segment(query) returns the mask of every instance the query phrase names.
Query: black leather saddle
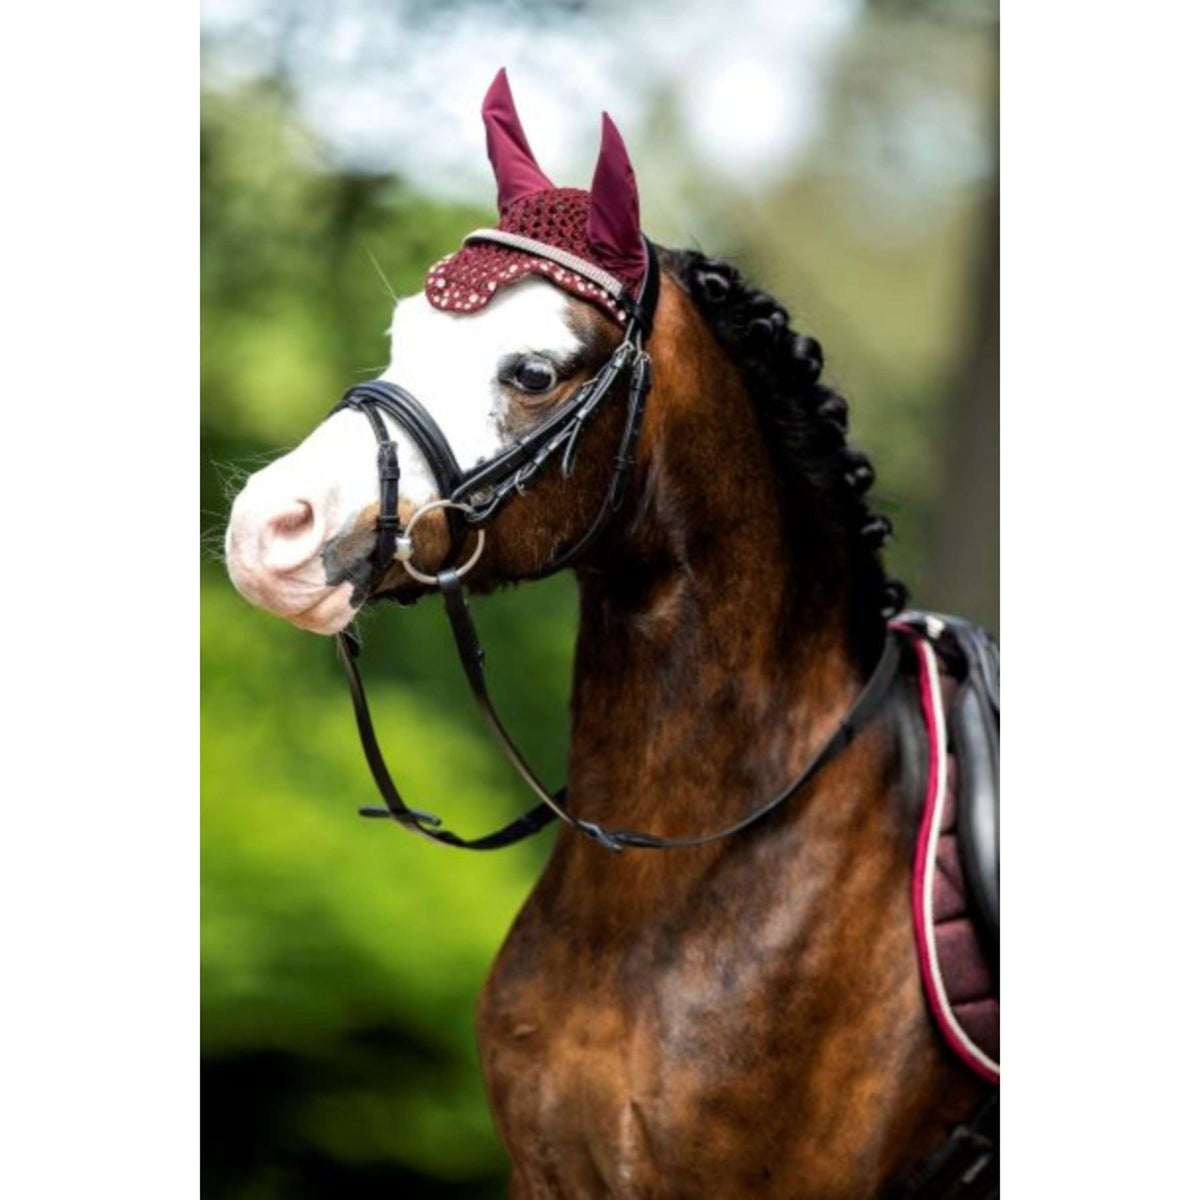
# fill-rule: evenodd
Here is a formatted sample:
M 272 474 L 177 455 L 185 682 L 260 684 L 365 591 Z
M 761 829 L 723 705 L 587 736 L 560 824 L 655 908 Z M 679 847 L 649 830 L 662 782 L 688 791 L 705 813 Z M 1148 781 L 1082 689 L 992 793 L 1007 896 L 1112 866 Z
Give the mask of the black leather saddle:
M 999 786 L 1000 748 L 999 647 L 987 631 L 959 617 L 941 613 L 904 612 L 898 619 L 921 630 L 931 643 L 940 660 L 959 685 L 947 708 L 948 739 L 958 765 L 958 839 L 969 899 L 979 919 L 979 924 L 993 958 L 998 957 L 1000 923 L 999 908 Z

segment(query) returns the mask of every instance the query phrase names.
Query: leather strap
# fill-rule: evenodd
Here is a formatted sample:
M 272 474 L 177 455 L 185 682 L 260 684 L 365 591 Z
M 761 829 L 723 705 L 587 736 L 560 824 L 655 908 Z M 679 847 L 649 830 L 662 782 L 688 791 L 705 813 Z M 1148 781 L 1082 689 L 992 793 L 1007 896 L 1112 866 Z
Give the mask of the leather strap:
M 409 807 L 403 799 L 391 776 L 376 737 L 363 684 L 356 665 L 359 648 L 357 641 L 345 632 L 336 638 L 338 656 L 347 680 L 363 751 L 385 807 L 363 807 L 358 810 L 363 817 L 392 819 L 407 829 L 433 841 L 463 849 L 480 850 L 500 849 L 537 833 L 556 817 L 555 811 L 541 803 L 500 829 L 478 839 L 463 839 L 451 831 L 441 828 L 441 820 L 436 815 Z
M 484 671 L 484 653 L 456 570 L 440 572 L 438 583 L 465 676 L 486 723 L 517 772 L 539 799 L 539 805 L 495 833 L 469 841 L 441 828 L 440 818 L 408 808 L 394 785 L 375 736 L 362 682 L 354 662 L 356 643 L 344 633 L 338 636 L 338 654 L 347 678 L 363 749 L 386 808 L 359 809 L 366 816 L 389 816 L 408 829 L 436 841 L 466 849 L 496 849 L 536 833 L 556 817 L 612 851 L 630 847 L 648 849 L 688 848 L 707 844 L 744 831 L 766 818 L 816 777 L 823 768 L 840 754 L 878 711 L 897 672 L 901 654 L 896 635 L 889 630 L 878 665 L 846 716 L 800 774 L 747 817 L 716 831 L 669 838 L 631 830 L 607 828 L 575 816 L 566 805 L 566 788 L 551 793 L 521 754 L 493 706 Z
M 349 389 L 332 411 L 350 408 L 363 413 L 370 423 L 378 444 L 378 471 L 380 483 L 380 501 L 376 541 L 372 559 L 374 569 L 373 582 L 380 580 L 394 561 L 399 533 L 398 503 L 400 470 L 396 445 L 379 411 L 387 413 L 411 436 L 428 464 L 442 495 L 450 495 L 463 475 L 440 428 L 421 403 L 403 388 L 384 380 L 373 380 Z M 454 509 L 446 509 L 451 541 L 451 554 L 456 555 L 466 531 L 461 513 Z
M 390 438 L 386 425 L 374 408 L 366 407 L 362 409 L 370 422 L 378 443 L 377 460 L 377 469 L 380 485 L 380 509 L 377 521 L 377 534 L 373 557 L 374 572 L 380 575 L 386 570 L 394 556 L 399 532 L 398 501 L 398 489 L 400 474 L 397 446 Z
M 416 397 L 400 386 L 385 380 L 378 379 L 356 385 L 348 391 L 336 408 L 353 407 L 369 415 L 374 406 L 380 408 L 393 418 L 414 440 L 423 457 L 427 460 L 440 492 L 448 497 L 455 489 L 464 475 L 439 425 Z
M 971 1121 L 953 1129 L 936 1153 L 921 1168 L 914 1179 L 898 1194 L 898 1200 L 999 1200 L 999 1155 L 1000 1145 L 999 1090 L 990 1093 Z

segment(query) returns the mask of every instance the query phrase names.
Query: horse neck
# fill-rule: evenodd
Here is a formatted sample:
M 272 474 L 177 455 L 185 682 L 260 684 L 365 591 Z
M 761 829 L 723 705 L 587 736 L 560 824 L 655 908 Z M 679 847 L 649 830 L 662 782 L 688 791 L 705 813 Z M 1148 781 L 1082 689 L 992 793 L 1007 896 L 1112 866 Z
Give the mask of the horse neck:
M 705 831 L 736 821 L 762 803 L 796 773 L 835 727 L 864 681 L 848 645 L 848 581 L 839 577 L 841 556 L 814 530 L 800 562 L 784 526 L 773 465 L 753 406 L 735 369 L 676 303 L 671 306 L 674 355 L 656 357 L 656 403 L 647 418 L 648 458 L 641 501 L 610 561 L 580 572 L 581 614 L 574 685 L 570 793 L 579 814 L 599 822 L 668 836 Z

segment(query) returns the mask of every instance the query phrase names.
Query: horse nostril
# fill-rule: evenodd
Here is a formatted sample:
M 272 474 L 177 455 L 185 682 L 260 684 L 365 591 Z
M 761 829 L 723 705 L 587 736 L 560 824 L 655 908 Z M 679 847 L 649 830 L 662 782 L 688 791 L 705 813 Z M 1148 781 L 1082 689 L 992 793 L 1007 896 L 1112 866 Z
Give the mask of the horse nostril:
M 260 564 L 274 572 L 288 572 L 304 565 L 319 548 L 322 533 L 312 504 L 304 500 L 293 500 L 261 523 L 259 541 Z
M 303 533 L 312 526 L 314 518 L 313 508 L 310 503 L 304 500 L 295 500 L 289 508 L 279 513 L 270 520 L 271 533 L 281 537 L 293 537 Z

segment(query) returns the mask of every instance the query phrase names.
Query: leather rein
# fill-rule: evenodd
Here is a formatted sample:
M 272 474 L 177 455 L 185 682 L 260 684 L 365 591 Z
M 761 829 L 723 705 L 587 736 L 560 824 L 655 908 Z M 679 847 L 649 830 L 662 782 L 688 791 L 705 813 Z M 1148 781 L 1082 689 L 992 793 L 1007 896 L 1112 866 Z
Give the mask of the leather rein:
M 337 634 L 337 653 L 349 689 L 362 748 L 384 805 L 360 808 L 361 816 L 388 819 L 429 840 L 463 849 L 488 850 L 506 847 L 538 832 L 557 818 L 613 852 L 629 847 L 663 849 L 701 846 L 747 830 L 780 807 L 844 750 L 879 709 L 896 674 L 901 657 L 896 635 L 889 629 L 880 660 L 849 711 L 799 775 L 747 817 L 717 831 L 667 838 L 634 830 L 610 829 L 577 816 L 567 807 L 565 787 L 551 793 L 521 753 L 493 706 L 484 671 L 484 654 L 463 589 L 463 578 L 482 552 L 486 526 L 560 454 L 563 478 L 572 476 L 581 436 L 607 395 L 626 372 L 630 375 L 626 417 L 605 499 L 583 536 L 529 579 L 548 577 L 577 558 L 621 507 L 632 471 L 651 379 L 650 360 L 645 348 L 651 332 L 659 291 L 659 266 L 653 245 L 646 239 L 647 272 L 636 297 L 623 290 L 614 296 L 626 314 L 625 337 L 602 367 L 545 421 L 491 459 L 464 473 L 435 419 L 416 398 L 397 385 L 380 379 L 350 388 L 333 411 L 350 408 L 367 417 L 377 439 L 380 503 L 371 588 L 398 559 L 411 576 L 436 588 L 444 604 L 464 674 L 487 727 L 539 803 L 513 821 L 485 836 L 467 840 L 444 827 L 436 815 L 409 807 L 394 782 L 376 736 L 357 662 L 361 646 L 348 631 Z M 409 435 L 429 465 L 441 497 L 418 508 L 401 532 L 398 511 L 400 469 L 396 447 L 383 416 L 387 415 Z M 457 558 L 468 533 L 478 540 L 468 561 L 428 575 L 411 566 L 413 529 L 420 519 L 437 508 L 445 511 L 451 534 L 450 562 Z M 555 262 L 562 256 L 556 247 L 538 244 L 535 252 Z M 467 240 L 501 240 L 481 230 Z

